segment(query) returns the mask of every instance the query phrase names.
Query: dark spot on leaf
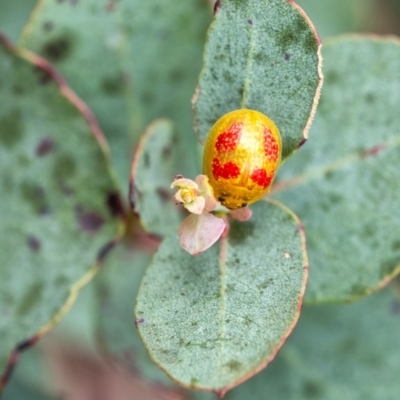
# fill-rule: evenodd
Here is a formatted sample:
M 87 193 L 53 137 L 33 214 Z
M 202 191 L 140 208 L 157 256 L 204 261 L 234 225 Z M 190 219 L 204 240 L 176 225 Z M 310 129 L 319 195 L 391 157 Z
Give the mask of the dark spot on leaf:
M 55 146 L 53 145 L 55 144 L 54 139 L 50 137 L 45 137 L 47 138 L 42 139 L 37 146 L 35 152 L 36 155 L 40 157 L 45 155 L 53 151 Z
M 30 249 L 34 252 L 39 252 L 41 249 L 41 243 L 38 238 L 32 235 L 28 235 L 26 241 L 27 239 L 27 244 Z
M 398 300 L 394 300 L 391 304 L 390 308 L 390 312 L 391 314 L 396 316 L 400 316 L 400 301 Z
M 40 68 L 36 66 L 35 65 L 34 70 L 35 74 L 38 76 L 38 80 L 39 84 L 44 85 L 45 85 L 52 81 L 52 78 L 49 72 Z
M 157 190 L 157 194 L 160 199 L 162 202 L 166 202 L 170 200 L 171 196 L 171 195 L 170 191 L 165 189 L 166 188 L 158 188 Z
M 195 321 L 194 321 L 190 324 L 193 326 L 197 326 L 199 324 Z
M 45 215 L 50 213 L 50 207 L 47 201 L 44 190 L 43 188 L 39 186 L 29 182 L 22 183 L 20 188 L 21 190 L 21 195 L 24 200 L 29 203 L 35 213 L 41 215 Z
M 162 151 L 162 157 L 165 159 L 169 158 L 172 152 L 172 150 L 170 146 L 165 146 Z
M 0 119 L 0 144 L 8 148 L 12 148 L 14 146 L 19 142 L 20 142 L 23 136 L 23 128 L 21 120 L 21 114 L 19 110 L 14 110 L 9 114 L 5 116 Z
M 117 217 L 121 217 L 125 215 L 124 208 L 124 206 L 119 192 L 110 192 L 107 196 L 107 200 L 106 202 L 112 216 Z
M 143 319 L 145 318 L 137 318 L 139 319 L 135 319 L 135 325 L 138 326 L 141 324 L 143 324 L 145 320 Z
M 54 24 L 50 21 L 46 21 L 43 25 L 43 29 L 48 32 L 52 31 L 54 28 Z
M 64 59 L 70 54 L 72 47 L 70 38 L 65 37 L 61 37 L 52 40 L 44 44 L 41 52 L 44 56 L 46 58 L 53 62 L 59 62 Z
M 32 285 L 28 291 L 26 292 L 19 305 L 17 309 L 17 314 L 21 316 L 24 316 L 30 312 L 38 303 L 40 299 L 42 294 L 43 284 L 41 283 L 37 283 L 33 285 Z
M 69 197 L 73 195 L 74 193 L 74 191 L 63 179 L 59 180 L 57 184 L 61 192 L 65 197 Z
M 104 93 L 111 96 L 119 94 L 123 89 L 124 85 L 123 84 L 123 80 L 121 74 L 112 77 L 108 77 L 104 78 L 101 84 L 101 88 Z
M 109 252 L 113 249 L 115 245 L 115 241 L 113 240 L 103 246 L 98 253 L 97 257 L 96 258 L 97 263 L 102 263 Z
M 104 221 L 103 217 L 99 214 L 95 212 L 83 212 L 79 205 L 76 209 L 76 214 L 79 226 L 83 231 L 93 234 L 99 231 L 103 225 Z
M 145 168 L 149 168 L 150 166 L 150 157 L 148 152 L 146 152 L 143 154 L 144 166 Z
M 376 100 L 376 96 L 372 93 L 368 93 L 367 95 L 366 93 L 365 99 L 367 103 L 371 103 L 370 104 L 375 102 Z
M 306 381 L 303 385 L 303 393 L 306 399 L 307 398 L 321 398 L 323 393 L 322 389 L 321 388 L 317 383 L 310 381 Z
M 250 221 L 242 222 L 236 221 L 232 221 L 232 225 L 229 234 L 229 238 L 232 245 L 237 245 L 242 243 L 246 241 L 251 235 L 252 237 L 255 227 L 254 222 Z
M 184 69 L 180 68 L 177 68 L 170 71 L 169 75 L 169 79 L 174 83 L 180 83 L 185 77 L 185 73 Z
M 328 196 L 329 200 L 334 204 L 335 204 L 339 203 L 343 201 L 343 197 L 334 193 L 330 193 Z
M 289 53 L 285 53 L 285 60 L 288 61 L 290 60 L 291 56 Z
M 239 371 L 241 368 L 242 364 L 236 360 L 231 360 L 224 365 L 231 371 Z
M 297 145 L 297 149 L 298 149 L 304 145 L 307 141 L 306 137 L 305 139 L 304 137 Z
M 250 19 L 247 20 L 248 24 L 252 25 L 253 23 L 254 22 Z
M 76 165 L 74 160 L 71 156 L 64 154 L 65 155 L 61 155 L 56 159 L 53 174 L 54 174 L 54 178 L 58 181 L 62 179 L 70 178 L 75 175 L 76 169 Z
M 326 179 L 328 180 L 332 180 L 335 174 L 333 171 L 326 171 L 328 172 L 324 172 L 326 173 L 324 174 Z

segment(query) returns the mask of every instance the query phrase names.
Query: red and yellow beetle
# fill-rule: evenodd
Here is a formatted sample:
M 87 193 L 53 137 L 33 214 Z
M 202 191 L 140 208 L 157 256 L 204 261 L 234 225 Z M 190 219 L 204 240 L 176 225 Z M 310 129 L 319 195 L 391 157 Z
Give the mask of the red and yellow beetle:
M 241 109 L 226 114 L 217 121 L 211 129 L 205 144 L 203 160 L 203 173 L 209 178 L 209 182 L 214 191 L 214 195 L 222 205 L 232 210 L 241 208 L 260 199 L 271 187 L 281 160 L 282 145 L 280 133 L 273 121 L 263 114 L 255 110 Z

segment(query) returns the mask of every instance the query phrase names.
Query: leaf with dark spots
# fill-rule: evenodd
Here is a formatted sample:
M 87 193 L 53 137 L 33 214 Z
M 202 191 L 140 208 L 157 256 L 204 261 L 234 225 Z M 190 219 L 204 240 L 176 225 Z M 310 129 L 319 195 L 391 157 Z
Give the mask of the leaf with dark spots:
M 131 151 L 137 143 L 143 131 L 154 119 L 162 117 L 169 118 L 177 125 L 180 170 L 189 175 L 196 173 L 195 150 L 196 137 L 192 135 L 193 125 L 190 101 L 202 63 L 202 55 L 205 35 L 212 18 L 208 2 L 204 0 L 177 1 L 173 0 L 103 0 L 85 0 L 73 7 L 68 0 L 61 3 L 53 0 L 42 2 L 30 19 L 29 27 L 22 36 L 20 45 L 56 63 L 59 71 L 93 111 L 103 129 L 111 150 L 112 160 L 125 197 L 132 155 Z M 50 32 L 42 28 L 49 20 L 55 25 Z
M 251 223 L 232 223 L 228 235 L 208 250 L 195 257 L 191 256 L 181 248 L 176 234 L 172 233 L 164 239 L 153 258 L 142 281 L 136 303 L 135 317 L 155 322 L 138 325 L 138 330 L 153 360 L 176 381 L 186 387 L 210 391 L 222 395 L 264 367 L 270 362 L 293 328 L 299 314 L 308 271 L 304 266 L 307 262 L 304 245 L 304 234 L 298 228 L 299 220 L 280 205 L 260 202 L 253 206 Z M 289 259 L 285 258 L 284 251 L 278 252 L 276 248 L 284 248 L 293 256 Z M 179 356 L 171 357 L 164 352 L 165 348 Z M 246 345 L 250 337 L 252 345 Z M 259 291 L 259 286 L 264 286 L 263 290 Z M 191 380 L 196 377 L 196 384 Z
M 135 328 L 134 323 L 138 326 L 147 324 L 149 321 L 145 316 L 138 312 L 134 322 L 132 314 L 132 306 L 135 300 L 140 280 L 150 260 L 151 255 L 145 253 L 143 248 L 134 247 L 129 243 L 123 243 L 112 251 L 94 282 L 97 301 L 95 302 L 96 324 L 96 336 L 101 344 L 102 348 L 110 358 L 118 362 L 129 372 L 138 371 L 142 379 L 149 380 L 154 383 L 170 386 L 176 385 L 161 372 L 150 359 L 146 350 L 143 345 Z M 127 358 L 126 354 L 135 355 Z
M 158 120 L 149 126 L 142 138 L 137 149 L 132 166 L 130 186 L 130 201 L 135 213 L 140 216 L 141 223 L 147 232 L 161 236 L 166 234 L 177 228 L 181 218 L 181 207 L 176 207 L 173 198 L 173 192 L 170 187 L 173 178 L 178 172 L 179 156 L 177 149 L 173 142 L 176 137 L 172 124 L 166 120 Z
M 195 128 L 201 142 L 205 141 L 212 126 L 220 117 L 230 111 L 243 108 L 258 110 L 271 118 L 279 128 L 282 138 L 282 159 L 284 160 L 294 152 L 301 139 L 306 138 L 318 101 L 322 82 L 320 48 L 320 41 L 311 23 L 294 2 L 271 0 L 249 0 L 245 1 L 223 0 L 208 33 L 204 59 L 204 65 L 193 101 Z
M 307 245 L 310 256 L 310 265 L 315 267 L 311 276 L 305 301 L 310 303 L 327 302 L 350 302 L 379 289 L 400 272 L 400 254 L 392 245 L 399 237 L 399 224 L 400 170 L 397 163 L 400 158 L 400 116 L 398 104 L 400 104 L 400 41 L 387 38 L 357 37 L 348 36 L 327 44 L 323 49 L 325 82 L 321 100 L 310 134 L 310 141 L 287 163 L 280 168 L 276 197 L 294 210 L 304 224 L 307 234 Z M 375 99 L 374 103 L 367 103 L 364 98 L 372 92 Z
M 31 338 L 41 337 L 59 321 L 72 303 L 79 289 L 93 274 L 97 256 L 104 245 L 115 239 L 120 222 L 110 216 L 105 200 L 105 194 L 117 191 L 110 173 L 107 159 L 83 115 L 78 111 L 79 101 L 71 103 L 62 95 L 71 90 L 63 83 L 62 91 L 54 80 L 44 88 L 38 84 L 37 76 L 41 59 L 29 53 L 23 53 L 31 62 L 19 57 L 20 53 L 0 33 L 0 151 L 0 277 L 0 389 L 13 367 L 6 359 L 16 360 L 19 351 L 25 349 Z M 82 212 L 78 219 L 74 204 L 81 204 Z M 95 172 L 95 178 L 89 178 Z M 46 71 L 47 78 L 52 79 Z
M 35 151 L 35 154 L 40 157 L 45 155 L 51 152 L 55 149 L 55 142 L 53 138 L 51 137 L 46 137 L 41 140 L 38 144 Z

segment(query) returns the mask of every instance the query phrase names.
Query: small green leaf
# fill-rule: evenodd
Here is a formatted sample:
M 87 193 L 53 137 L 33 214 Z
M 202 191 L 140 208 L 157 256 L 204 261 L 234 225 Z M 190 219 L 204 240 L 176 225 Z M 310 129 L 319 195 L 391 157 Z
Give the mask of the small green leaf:
M 0 221 L 0 375 L 13 348 L 20 342 L 38 333 L 39 337 L 54 325 L 57 320 L 71 305 L 79 289 L 95 272 L 94 264 L 100 262 L 99 252 L 106 243 L 114 239 L 119 223 L 113 218 L 107 204 L 118 194 L 108 168 L 108 161 L 83 117 L 74 105 L 60 95 L 60 90 L 66 91 L 67 87 L 57 86 L 48 72 L 12 54 L 12 47 L 2 35 L 0 46 Z
M 261 111 L 272 119 L 280 130 L 283 142 L 283 159 L 289 156 L 306 137 L 316 107 L 322 80 L 320 69 L 321 60 L 319 53 L 320 42 L 311 23 L 295 3 L 287 0 L 241 0 L 224 0 L 216 13 L 215 19 L 209 31 L 205 52 L 204 66 L 200 77 L 199 84 L 194 100 L 195 123 L 200 141 L 204 142 L 212 125 L 223 115 L 232 110 L 246 108 Z
M 173 181 L 174 176 L 181 172 L 178 165 L 177 134 L 173 129 L 172 123 L 166 120 L 158 120 L 148 127 L 138 146 L 131 171 L 130 200 L 135 213 L 140 217 L 141 224 L 147 232 L 161 236 L 177 229 L 178 225 L 182 218 L 181 207 L 176 205 L 173 197 L 174 191 L 170 186 Z
M 304 246 L 304 238 L 300 223 L 294 215 L 277 205 L 263 202 L 254 205 L 252 219 L 247 222 L 232 221 L 229 236 L 200 255 L 193 257 L 181 249 L 176 234 L 168 236 L 160 246 L 142 281 L 136 304 L 136 318 L 140 334 L 153 360 L 175 380 L 185 387 L 210 391 L 223 395 L 228 390 L 255 374 L 272 360 L 297 322 L 304 292 L 308 269 Z
M 174 383 L 151 362 L 132 320 L 134 302 L 144 270 L 150 261 L 150 255 L 145 253 L 137 247 L 131 247 L 126 243 L 122 243 L 112 253 L 94 281 L 97 295 L 96 309 L 97 325 L 97 336 L 99 340 L 99 344 L 112 359 L 122 365 L 129 371 L 139 371 L 142 377 L 148 380 L 170 386 Z
M 205 0 L 178 1 L 174 0 L 129 0 L 107 1 L 89 0 L 69 1 L 41 0 L 21 40 L 21 44 L 53 62 L 70 84 L 94 112 L 110 144 L 113 164 L 116 168 L 123 188 L 127 188 L 133 148 L 146 126 L 157 118 L 171 118 L 179 133 L 180 161 L 184 168 L 179 172 L 194 176 L 195 157 L 192 115 L 190 101 L 200 69 L 204 37 L 211 18 L 211 13 Z
M 322 305 L 304 308 L 295 331 L 270 367 L 254 378 L 227 394 L 226 400 L 262 399 L 275 400 L 345 399 L 350 400 L 363 400 L 367 399 L 392 400 L 397 399 L 400 391 L 400 382 L 398 372 L 400 368 L 399 350 L 400 346 L 400 321 L 399 310 L 400 304 L 389 290 L 385 290 L 357 303 L 349 305 Z M 193 397 L 197 400 L 209 400 L 207 396 L 200 394 Z
M 377 290 L 400 271 L 400 241 L 399 236 L 400 170 L 397 165 L 400 155 L 400 41 L 390 38 L 357 37 L 351 36 L 335 40 L 324 47 L 324 67 L 325 83 L 320 103 L 312 129 L 310 142 L 281 168 L 275 191 L 286 189 L 274 196 L 295 210 L 305 225 L 312 273 L 305 300 L 310 303 L 354 300 Z

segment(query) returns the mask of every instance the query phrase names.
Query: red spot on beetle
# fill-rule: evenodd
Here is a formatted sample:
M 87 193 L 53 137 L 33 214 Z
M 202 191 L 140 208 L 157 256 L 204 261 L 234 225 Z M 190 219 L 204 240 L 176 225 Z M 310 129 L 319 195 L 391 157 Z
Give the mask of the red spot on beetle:
M 243 123 L 234 123 L 228 130 L 224 132 L 219 135 L 216 142 L 215 147 L 218 152 L 219 153 L 223 152 L 234 151 L 238 144 L 240 137 Z
M 263 169 L 257 169 L 252 172 L 252 173 L 250 177 L 253 181 L 263 188 L 267 188 L 270 184 L 272 180 L 272 174 L 271 176 L 267 175 L 267 172 Z
M 275 138 L 272 133 L 268 128 L 264 127 L 264 152 L 267 158 L 272 159 L 270 160 L 276 161 L 278 160 L 279 150 L 278 144 Z
M 219 178 L 228 179 L 232 179 L 237 178 L 240 174 L 240 170 L 239 166 L 235 164 L 236 163 L 230 161 L 222 165 L 220 164 L 219 159 L 215 158 L 213 159 L 212 170 L 215 179 L 218 180 Z

